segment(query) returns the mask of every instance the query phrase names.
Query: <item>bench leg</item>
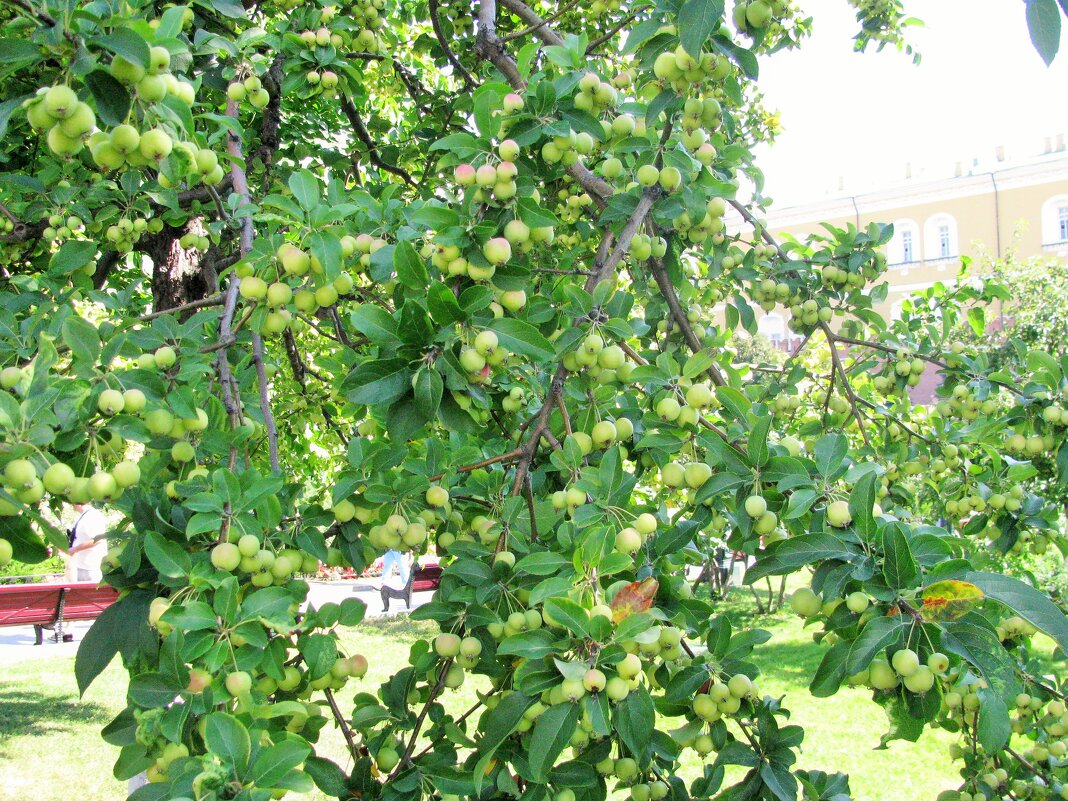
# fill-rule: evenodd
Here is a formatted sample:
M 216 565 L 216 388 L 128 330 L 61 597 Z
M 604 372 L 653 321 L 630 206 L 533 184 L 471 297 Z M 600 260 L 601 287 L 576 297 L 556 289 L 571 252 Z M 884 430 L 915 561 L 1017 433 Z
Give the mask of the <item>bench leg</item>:
M 37 645 L 43 645 L 43 626 L 38 624 L 34 624 L 35 636 L 36 640 L 34 644 Z

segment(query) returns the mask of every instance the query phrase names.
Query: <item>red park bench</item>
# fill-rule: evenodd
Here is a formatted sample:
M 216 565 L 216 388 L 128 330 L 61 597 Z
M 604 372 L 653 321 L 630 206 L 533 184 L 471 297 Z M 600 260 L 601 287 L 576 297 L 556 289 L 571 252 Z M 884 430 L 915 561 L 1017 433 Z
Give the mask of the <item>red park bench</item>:
M 89 583 L 47 583 L 0 586 L 0 626 L 34 625 L 37 645 L 43 644 L 43 629 L 53 630 L 53 639 L 57 642 L 63 639 L 63 625 L 70 621 L 93 620 L 119 598 L 115 588 Z
M 401 588 L 395 588 L 383 585 L 380 591 L 383 604 L 383 611 L 388 611 L 390 598 L 403 600 L 407 608 L 411 609 L 412 592 L 432 591 L 439 587 L 443 569 L 437 562 L 420 566 L 410 572 L 407 584 Z

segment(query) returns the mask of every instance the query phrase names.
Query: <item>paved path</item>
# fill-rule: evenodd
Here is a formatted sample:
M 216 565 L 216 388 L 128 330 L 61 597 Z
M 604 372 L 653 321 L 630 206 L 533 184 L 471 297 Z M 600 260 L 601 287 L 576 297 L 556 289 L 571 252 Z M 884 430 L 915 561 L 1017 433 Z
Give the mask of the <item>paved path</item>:
M 34 645 L 35 639 L 33 626 L 0 627 L 0 665 L 41 658 L 73 658 L 81 641 L 91 625 L 91 621 L 80 621 L 66 624 L 65 631 L 74 635 L 72 642 L 56 643 L 50 638 L 51 631 L 45 631 L 45 643 L 40 646 Z M 397 615 L 407 613 L 403 602 L 391 598 L 389 613 L 384 613 L 377 580 L 323 582 L 311 580 L 308 602 L 317 607 L 328 602 L 339 603 L 347 598 L 356 597 L 367 605 L 366 618 Z M 413 593 L 412 609 L 431 601 L 432 591 Z

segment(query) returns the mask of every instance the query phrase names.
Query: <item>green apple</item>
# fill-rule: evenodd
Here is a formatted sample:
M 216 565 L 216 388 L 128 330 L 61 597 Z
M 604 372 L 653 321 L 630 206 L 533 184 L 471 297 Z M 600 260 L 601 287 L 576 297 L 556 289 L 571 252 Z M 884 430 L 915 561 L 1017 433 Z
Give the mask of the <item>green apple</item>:
M 227 542 L 216 544 L 211 553 L 211 562 L 213 566 L 220 570 L 232 572 L 238 568 L 241 560 L 241 553 L 237 545 Z

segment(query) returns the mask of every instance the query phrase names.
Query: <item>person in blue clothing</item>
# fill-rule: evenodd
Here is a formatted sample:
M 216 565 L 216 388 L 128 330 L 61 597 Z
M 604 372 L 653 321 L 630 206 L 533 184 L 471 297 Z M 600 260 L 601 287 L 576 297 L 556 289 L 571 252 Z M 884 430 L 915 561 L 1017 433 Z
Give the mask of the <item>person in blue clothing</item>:
M 409 567 L 402 553 L 393 549 L 389 549 L 385 554 L 383 558 L 382 579 L 382 584 L 392 583 L 391 578 L 394 572 L 394 566 L 400 578 L 399 586 L 402 587 L 406 585 L 408 580 Z

